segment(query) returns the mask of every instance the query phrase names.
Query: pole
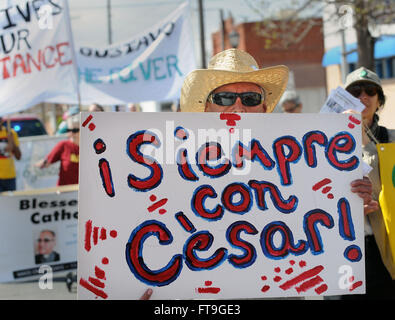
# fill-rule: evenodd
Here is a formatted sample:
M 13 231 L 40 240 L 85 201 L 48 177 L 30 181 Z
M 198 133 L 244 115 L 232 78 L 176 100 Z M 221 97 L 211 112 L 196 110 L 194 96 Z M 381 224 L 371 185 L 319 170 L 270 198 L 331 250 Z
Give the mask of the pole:
M 72 58 L 75 71 L 76 81 L 76 86 L 78 105 L 80 109 L 81 107 L 81 95 L 79 82 L 79 73 L 77 63 L 76 55 L 75 51 L 73 34 L 71 26 L 71 21 L 69 12 L 68 1 L 65 1 L 66 12 L 67 16 L 67 25 L 71 40 L 71 46 Z
M 220 24 L 221 34 L 221 51 L 224 51 L 225 49 L 225 27 L 224 16 L 223 9 L 220 9 L 220 20 L 221 26 Z
M 108 42 L 110 46 L 112 43 L 112 30 L 111 13 L 111 0 L 107 0 L 107 9 L 108 27 Z
M 199 14 L 199 19 L 200 33 L 201 53 L 201 60 L 202 68 L 206 68 L 205 44 L 204 27 L 204 17 L 203 10 L 204 12 L 203 5 L 203 0 L 198 0 Z
M 345 80 L 348 73 L 348 68 L 346 56 L 347 56 L 346 48 L 345 33 L 345 29 L 343 28 L 340 29 L 341 37 L 341 72 L 343 85 L 345 82 Z

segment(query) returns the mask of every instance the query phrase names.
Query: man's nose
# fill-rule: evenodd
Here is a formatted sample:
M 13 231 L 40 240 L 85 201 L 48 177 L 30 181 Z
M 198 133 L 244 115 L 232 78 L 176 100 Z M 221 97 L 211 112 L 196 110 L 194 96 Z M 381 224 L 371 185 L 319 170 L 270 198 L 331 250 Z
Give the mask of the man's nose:
M 237 98 L 233 106 L 232 107 L 232 112 L 234 112 L 241 113 L 246 112 L 245 109 L 245 107 L 242 102 L 240 97 L 237 97 Z

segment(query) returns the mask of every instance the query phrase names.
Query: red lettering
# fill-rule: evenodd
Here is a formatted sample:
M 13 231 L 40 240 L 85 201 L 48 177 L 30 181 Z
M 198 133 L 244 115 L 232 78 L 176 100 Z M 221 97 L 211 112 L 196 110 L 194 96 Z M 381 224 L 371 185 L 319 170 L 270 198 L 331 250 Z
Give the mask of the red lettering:
M 340 132 L 330 140 L 328 146 L 326 155 L 328 160 L 330 164 L 339 170 L 347 171 L 351 171 L 355 169 L 359 165 L 359 161 L 357 157 L 353 156 L 348 159 L 342 161 L 338 159 L 337 152 L 342 153 L 349 154 L 355 150 L 355 141 L 349 133 L 345 132 Z
M 233 183 L 227 186 L 226 186 L 222 194 L 221 200 L 226 209 L 232 212 L 236 213 L 243 214 L 249 211 L 251 207 L 252 202 L 251 200 L 252 196 L 248 188 L 245 184 L 241 183 Z M 238 203 L 233 203 L 233 198 L 235 194 L 240 194 L 241 198 Z
M 11 76 L 10 75 L 6 66 L 6 62 L 11 60 L 9 56 L 7 56 L 0 60 L 0 62 L 4 63 L 3 64 L 3 79 L 7 79 Z
M 221 205 L 217 205 L 213 210 L 209 210 L 204 207 L 204 202 L 207 197 L 216 198 L 217 194 L 211 185 L 202 185 L 195 190 L 192 199 L 191 203 L 193 212 L 197 215 L 203 218 L 211 220 L 217 220 L 221 219 L 224 213 L 224 209 Z
M 279 173 L 282 185 L 287 185 L 292 184 L 292 179 L 290 170 L 289 163 L 297 162 L 300 158 L 301 154 L 301 147 L 294 137 L 290 136 L 285 136 L 275 140 L 273 144 L 274 155 L 275 155 L 277 162 L 277 169 Z M 284 148 L 285 145 L 290 151 L 286 154 Z
M 159 148 L 161 143 L 157 136 L 153 133 L 143 130 L 144 131 L 139 131 L 131 135 L 127 140 L 127 153 L 132 160 L 150 169 L 151 174 L 147 177 L 143 179 L 139 178 L 132 174 L 129 174 L 128 179 L 128 184 L 130 188 L 134 188 L 140 191 L 146 191 L 151 190 L 158 186 L 161 182 L 163 177 L 163 172 L 162 168 L 159 163 L 152 158 L 145 155 L 140 152 L 140 147 L 145 144 L 152 144 L 154 147 Z
M 14 57 L 13 68 L 13 77 L 15 77 L 18 69 L 18 67 L 22 69 L 23 73 L 27 73 L 27 71 L 25 63 L 23 58 L 20 54 L 16 54 Z
M 60 49 L 63 47 L 69 47 L 69 42 L 64 42 L 56 44 L 56 51 L 57 49 L 58 59 L 61 66 L 72 64 L 72 59 L 70 59 L 66 61 L 62 61 L 62 57 L 65 56 L 65 52 L 67 49 L 63 51 Z
M 196 250 L 201 251 L 207 251 L 211 247 L 213 240 L 212 234 L 207 231 L 204 231 L 193 234 L 187 241 L 184 247 L 184 252 L 185 262 L 190 269 L 193 270 L 212 269 L 216 267 L 226 259 L 227 249 L 223 248 L 217 249 L 214 254 L 210 257 L 206 259 L 199 258 L 195 253 Z
M 173 242 L 173 238 L 171 233 L 163 223 L 153 220 L 148 220 L 136 228 L 132 233 L 126 246 L 126 259 L 130 269 L 135 276 L 140 280 L 149 285 L 158 286 L 165 286 L 176 280 L 182 269 L 182 254 L 174 255 L 168 264 L 164 267 L 158 270 L 152 270 L 148 268 L 143 259 L 143 246 L 146 239 L 151 236 L 155 236 L 158 238 L 161 245 L 167 245 Z
M 49 47 L 44 48 L 43 53 L 42 51 L 43 63 L 49 70 L 49 68 L 53 68 L 58 60 L 58 59 L 55 58 L 53 64 L 48 64 L 46 57 L 46 54 L 47 50 L 51 50 L 50 57 L 53 57 L 53 55 L 52 53 L 56 50 L 51 46 L 47 46 Z
M 322 146 L 326 146 L 327 144 L 327 139 L 326 135 L 322 132 L 318 131 L 313 131 L 305 134 L 303 138 L 304 150 L 304 154 L 306 162 L 310 167 L 314 168 L 317 166 L 316 151 L 314 146 L 313 143 L 317 143 Z

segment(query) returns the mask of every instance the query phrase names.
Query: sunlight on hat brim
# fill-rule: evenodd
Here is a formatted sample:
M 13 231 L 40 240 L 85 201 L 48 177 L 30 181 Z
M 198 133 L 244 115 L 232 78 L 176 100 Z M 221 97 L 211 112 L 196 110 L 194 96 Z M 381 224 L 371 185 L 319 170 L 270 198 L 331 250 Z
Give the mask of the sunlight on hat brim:
M 182 112 L 204 112 L 207 98 L 211 91 L 225 84 L 240 82 L 248 82 L 255 83 L 262 87 L 265 91 L 265 103 L 267 107 L 267 113 L 272 112 L 285 90 L 287 85 L 289 69 L 285 66 L 280 65 L 266 68 L 255 71 L 244 73 L 230 71 L 203 69 L 195 70 L 188 74 L 185 80 L 181 91 L 180 104 Z

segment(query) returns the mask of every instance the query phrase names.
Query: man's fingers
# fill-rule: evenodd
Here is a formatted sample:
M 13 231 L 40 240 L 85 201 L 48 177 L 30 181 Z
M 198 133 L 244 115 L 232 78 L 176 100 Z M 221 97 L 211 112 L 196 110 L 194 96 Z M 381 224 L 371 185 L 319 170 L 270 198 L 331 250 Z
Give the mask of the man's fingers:
M 366 215 L 368 214 L 376 211 L 379 210 L 379 203 L 377 201 L 373 200 L 371 202 L 365 205 L 364 206 L 364 214 Z
M 153 292 L 153 290 L 151 289 L 147 289 L 144 293 L 140 298 L 140 300 L 149 300 Z

